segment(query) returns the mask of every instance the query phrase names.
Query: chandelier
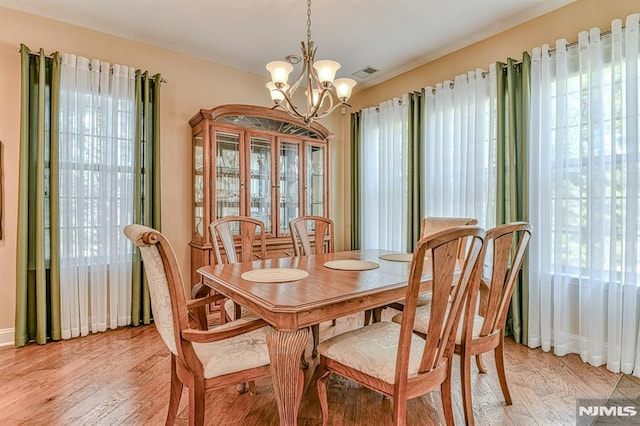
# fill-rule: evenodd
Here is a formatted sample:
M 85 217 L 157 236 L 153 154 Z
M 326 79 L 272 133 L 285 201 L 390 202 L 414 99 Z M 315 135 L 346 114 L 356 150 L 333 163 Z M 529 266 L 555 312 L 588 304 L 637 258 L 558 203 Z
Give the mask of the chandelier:
M 292 116 L 301 119 L 309 126 L 314 120 L 322 118 L 328 115 L 341 105 L 350 106 L 347 102 L 356 83 L 352 78 L 341 78 L 335 79 L 335 74 L 341 65 L 337 61 L 327 60 L 315 61 L 315 54 L 317 49 L 311 39 L 311 0 L 307 0 L 307 43 L 301 42 L 303 61 L 302 69 L 300 74 L 293 84 L 288 84 L 289 75 L 293 70 L 293 66 L 290 62 L 278 61 L 269 62 L 265 68 L 270 72 L 272 81 L 266 84 L 274 104 L 273 109 L 280 108 Z M 294 94 L 304 79 L 306 86 L 305 96 L 306 100 L 304 107 L 298 106 L 293 101 Z

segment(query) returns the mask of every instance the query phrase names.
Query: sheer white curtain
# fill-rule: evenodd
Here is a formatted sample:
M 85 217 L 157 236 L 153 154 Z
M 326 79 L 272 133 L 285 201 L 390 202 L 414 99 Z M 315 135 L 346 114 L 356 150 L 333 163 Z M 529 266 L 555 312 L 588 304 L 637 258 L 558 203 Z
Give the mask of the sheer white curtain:
M 361 129 L 362 159 L 361 173 L 362 249 L 375 248 L 400 251 L 406 251 L 408 234 L 408 95 L 404 95 L 402 99 L 398 98 L 381 103 L 379 107 L 363 109 Z
M 639 292 L 639 172 L 639 51 L 638 24 L 640 15 L 629 16 L 624 29 L 620 20 L 613 21 L 611 35 L 601 36 L 599 29 L 580 33 L 578 45 L 570 46 L 563 40 L 558 40 L 554 52 L 546 46 L 534 49 L 532 57 L 531 188 L 530 192 L 531 220 L 536 229 L 530 245 L 530 294 L 529 345 L 559 354 L 578 353 L 584 361 L 597 366 L 605 364 L 610 371 L 640 374 L 640 354 L 638 350 Z
M 60 231 L 61 318 L 63 339 L 117 327 L 131 323 L 131 290 L 132 256 L 131 247 L 122 233 L 122 227 L 133 220 L 133 203 L 135 70 L 126 66 L 114 65 L 69 54 L 63 54 L 61 70 L 60 133 Z
M 494 63 L 488 72 L 479 69 L 457 76 L 454 82 L 446 81 L 425 89 L 423 157 L 424 171 L 423 183 L 425 190 L 424 211 L 426 216 L 471 217 L 478 219 L 480 225 L 489 228 L 495 224 L 496 150 L 496 67 Z

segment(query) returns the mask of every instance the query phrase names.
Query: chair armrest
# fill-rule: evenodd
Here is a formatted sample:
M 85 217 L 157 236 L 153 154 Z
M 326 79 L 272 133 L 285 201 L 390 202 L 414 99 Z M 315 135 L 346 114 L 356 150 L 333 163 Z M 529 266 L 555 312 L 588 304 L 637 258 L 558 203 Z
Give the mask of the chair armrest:
M 192 299 L 196 299 L 201 298 L 207 296 L 211 293 L 211 288 L 205 285 L 201 282 L 199 282 L 194 285 L 191 290 L 191 297 Z
M 187 308 L 192 309 L 190 308 L 195 308 L 209 304 L 227 298 L 221 294 L 217 294 L 215 295 L 211 295 L 195 299 L 187 300 Z
M 190 342 L 199 343 L 205 343 L 218 341 L 250 332 L 268 325 L 262 318 L 248 322 L 244 322 L 237 325 L 225 327 L 220 330 L 220 327 L 207 330 L 186 329 L 181 332 L 182 338 Z

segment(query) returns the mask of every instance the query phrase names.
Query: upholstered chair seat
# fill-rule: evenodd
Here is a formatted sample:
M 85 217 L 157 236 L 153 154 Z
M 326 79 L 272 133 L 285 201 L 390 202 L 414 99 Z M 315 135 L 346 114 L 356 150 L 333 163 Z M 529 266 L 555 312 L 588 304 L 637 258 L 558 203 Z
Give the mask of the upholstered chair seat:
M 265 326 L 259 329 L 223 340 L 207 343 L 192 343 L 194 350 L 204 369 L 204 378 L 209 379 L 266 365 L 270 363 L 266 342 L 266 334 L 268 327 Z M 238 320 L 232 321 L 215 328 L 219 332 L 243 324 L 251 323 L 250 319 L 244 317 Z
M 319 354 L 390 384 L 394 384 L 400 334 L 400 325 L 393 322 L 376 322 L 368 326 L 357 329 L 349 333 L 344 333 L 333 338 L 320 343 L 318 347 Z M 417 375 L 426 340 L 414 335 L 411 339 L 411 351 L 409 359 L 408 376 L 412 377 Z

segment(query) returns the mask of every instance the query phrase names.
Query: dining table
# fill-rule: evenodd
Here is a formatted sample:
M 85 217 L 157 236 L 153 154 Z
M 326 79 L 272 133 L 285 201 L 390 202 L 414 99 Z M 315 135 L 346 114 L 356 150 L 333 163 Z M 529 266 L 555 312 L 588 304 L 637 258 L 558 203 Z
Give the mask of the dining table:
M 385 250 L 365 249 L 295 257 L 286 257 L 247 262 L 204 266 L 198 270 L 204 284 L 257 314 L 269 324 L 266 340 L 270 358 L 270 367 L 281 425 L 296 425 L 304 385 L 301 358 L 309 338 L 309 327 L 326 321 L 380 307 L 404 299 L 411 265 L 410 255 L 398 256 L 397 252 Z M 431 290 L 431 264 L 428 256 L 425 261 L 421 291 Z M 264 270 L 266 279 L 255 279 L 250 276 Z M 390 253 L 403 260 L 384 260 Z M 346 264 L 345 269 L 334 269 Z M 269 281 L 269 276 L 275 277 L 273 281 Z M 279 272 L 285 273 L 283 279 Z

